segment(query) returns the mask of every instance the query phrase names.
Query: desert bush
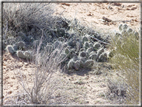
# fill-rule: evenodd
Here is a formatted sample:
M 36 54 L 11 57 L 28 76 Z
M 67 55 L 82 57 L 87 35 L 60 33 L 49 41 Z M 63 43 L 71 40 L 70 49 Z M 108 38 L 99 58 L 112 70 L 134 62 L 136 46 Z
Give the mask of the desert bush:
M 9 30 L 9 29 L 15 31 L 20 32 L 18 31 L 23 31 L 23 30 L 25 31 L 34 30 L 33 28 L 39 27 L 37 28 L 42 28 L 42 29 L 48 26 L 49 26 L 49 22 L 47 22 L 47 18 L 48 19 L 51 19 L 52 16 L 51 15 L 54 11 L 53 12 L 53 8 L 51 8 L 51 4 L 49 3 L 4 3 L 3 6 L 4 10 L 3 8 L 3 27 L 4 31 Z M 45 11 L 46 9 L 46 13 Z M 51 20 L 48 20 L 49 21 Z
M 25 103 L 28 104 L 49 104 L 49 102 L 48 102 L 54 92 L 54 91 L 58 90 L 55 88 L 55 84 L 52 84 L 52 81 L 49 80 L 52 78 L 53 73 L 62 71 L 61 67 L 60 67 L 62 60 L 63 62 L 66 58 L 66 56 L 61 57 L 62 52 L 63 54 L 63 48 L 64 50 L 63 44 L 60 48 L 60 50 L 57 48 L 55 48 L 52 52 L 51 50 L 45 51 L 40 49 L 43 39 L 42 37 L 38 46 L 32 53 L 34 55 L 34 59 L 31 61 L 36 65 L 36 69 L 34 73 L 32 81 L 33 83 L 32 87 L 28 87 L 28 85 L 29 84 L 24 81 L 22 76 L 20 75 L 19 76 L 19 81 L 27 95 L 28 99 Z M 19 71 L 20 73 L 18 74 L 21 74 L 23 73 Z M 27 85 L 25 85 L 26 83 Z
M 113 67 L 121 72 L 123 76 L 122 76 L 128 86 L 127 91 L 127 95 L 126 100 L 127 104 L 138 104 L 139 102 L 139 91 L 140 93 L 139 86 L 140 85 L 139 81 L 140 77 L 139 79 L 139 41 L 135 34 L 137 33 L 135 31 L 129 32 L 125 31 L 125 34 L 123 30 L 122 33 L 118 35 L 118 34 L 114 36 L 118 36 L 113 38 L 111 43 L 114 51 L 113 52 L 114 56 L 111 58 L 110 63 L 111 61 L 114 66 Z M 120 29 L 121 30 L 124 28 Z M 121 25 L 120 27 L 122 27 Z

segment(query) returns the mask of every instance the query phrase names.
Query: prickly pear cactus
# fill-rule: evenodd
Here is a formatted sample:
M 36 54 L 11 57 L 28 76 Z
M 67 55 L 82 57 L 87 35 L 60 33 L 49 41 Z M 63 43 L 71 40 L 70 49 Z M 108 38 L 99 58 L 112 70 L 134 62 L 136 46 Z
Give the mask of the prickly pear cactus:
M 125 36 L 123 37 L 127 36 L 134 35 L 136 39 L 139 39 L 139 33 L 134 30 L 130 28 L 129 28 L 127 24 L 121 24 L 120 23 L 119 28 L 121 34 L 119 34 Z
M 94 61 L 91 59 L 89 59 L 85 61 L 84 65 L 86 68 L 90 68 L 94 65 Z
M 58 40 L 62 42 L 66 40 L 62 37 L 59 37 Z
M 89 41 L 87 37 L 85 36 L 83 36 L 82 39 L 83 43 L 87 41 Z
M 67 65 L 68 69 L 73 69 L 74 64 L 74 60 L 72 59 L 70 59 Z
M 101 54 L 98 59 L 98 62 L 106 62 L 108 60 L 107 55 L 107 53 L 105 52 Z
M 90 44 L 89 46 L 89 42 L 84 42 L 83 46 L 85 49 L 89 48 Z
M 14 54 L 15 52 L 15 51 L 12 45 L 7 45 L 6 50 L 8 52 L 11 54 Z
M 31 51 L 25 51 L 24 54 L 25 58 L 28 59 L 32 59 L 32 55 Z
M 85 51 L 81 51 L 79 54 L 80 57 L 87 57 L 87 53 Z
M 18 37 L 22 37 L 20 38 L 25 41 L 27 37 L 26 38 L 26 34 L 22 32 L 18 32 L 17 36 L 18 34 Z
M 97 51 L 101 46 L 102 45 L 98 42 L 95 42 L 93 46 L 94 50 Z
M 138 41 L 139 37 L 139 33 L 138 32 L 134 32 L 135 37 Z
M 86 52 L 89 53 L 93 51 L 93 48 L 91 47 L 87 49 Z
M 99 55 L 102 54 L 104 52 L 104 48 L 100 48 L 97 52 L 97 57 L 101 56 Z
M 80 60 L 76 60 L 78 61 L 75 61 L 73 66 L 75 70 L 77 70 L 78 71 L 80 67 Z
M 95 60 L 95 62 L 97 58 L 97 54 L 95 52 L 91 52 L 89 55 L 89 59 Z
M 16 52 L 17 57 L 24 59 L 26 58 L 24 54 L 24 51 L 19 50 L 17 51 Z
M 20 41 L 14 44 L 15 48 L 18 48 L 15 50 L 24 49 L 25 49 L 26 45 L 24 41 Z
M 67 54 L 67 56 L 70 52 L 69 48 L 67 46 L 65 49 L 65 54 Z
M 78 60 L 80 64 L 80 68 L 84 68 L 84 61 L 86 60 L 80 59 Z

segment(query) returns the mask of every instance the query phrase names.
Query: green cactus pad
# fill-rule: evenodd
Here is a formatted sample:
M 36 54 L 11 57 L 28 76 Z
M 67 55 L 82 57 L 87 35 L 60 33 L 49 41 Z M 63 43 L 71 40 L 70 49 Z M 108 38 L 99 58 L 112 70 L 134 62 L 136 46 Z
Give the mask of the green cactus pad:
M 89 53 L 93 51 L 93 47 L 92 49 L 91 47 L 87 49 L 86 52 Z
M 89 45 L 92 49 L 93 48 L 93 44 L 91 43 L 89 43 Z
M 119 26 L 119 30 L 122 31 L 122 26 L 124 25 L 120 24 Z
M 79 54 L 80 57 L 86 57 L 87 55 L 88 54 L 84 51 L 81 51 Z
M 59 37 L 58 40 L 62 42 L 66 40 L 62 37 Z
M 97 58 L 97 54 L 95 52 L 91 52 L 89 55 L 89 59 L 96 60 Z
M 24 41 L 19 41 L 21 42 L 18 42 L 14 45 L 18 46 L 18 49 L 22 49 L 25 48 L 26 45 Z
M 26 58 L 24 54 L 24 51 L 19 50 L 17 51 L 16 52 L 17 57 L 22 58 L 24 58 L 22 59 Z
M 80 68 L 83 68 L 84 66 L 84 61 L 80 59 L 79 61 L 80 63 Z
M 86 68 L 90 68 L 94 65 L 94 61 L 91 59 L 89 59 L 85 61 L 84 65 Z
M 128 27 L 127 23 L 126 25 L 125 23 L 122 27 L 123 30 L 126 30 Z
M 85 36 L 83 36 L 82 39 L 83 43 L 86 41 L 88 41 L 88 38 Z
M 32 55 L 30 51 L 26 51 L 25 50 L 24 55 L 26 59 L 31 59 L 32 57 Z
M 8 52 L 11 54 L 14 54 L 15 52 L 15 51 L 12 45 L 7 45 L 6 50 Z
M 84 42 L 83 46 L 85 49 L 89 48 L 90 44 L 89 46 L 89 42 Z
M 97 52 L 97 57 L 100 57 L 98 56 L 104 52 L 104 48 L 100 48 Z
M 138 32 L 134 32 L 135 37 L 138 41 L 139 37 L 139 33 Z
M 68 69 L 72 69 L 74 65 L 74 60 L 72 59 L 71 58 L 67 65 Z
M 80 61 L 78 60 L 76 61 L 75 61 L 73 66 L 75 70 L 79 70 L 80 66 Z
M 101 54 L 98 59 L 98 62 L 106 62 L 108 58 L 107 57 L 107 53 L 105 52 Z
M 127 31 L 127 33 L 132 33 L 134 31 L 130 28 L 128 28 Z
M 102 45 L 98 42 L 95 42 L 93 46 L 94 50 L 97 51 L 101 46 Z
M 70 52 L 71 51 L 67 48 L 65 48 L 65 54 L 69 54 Z

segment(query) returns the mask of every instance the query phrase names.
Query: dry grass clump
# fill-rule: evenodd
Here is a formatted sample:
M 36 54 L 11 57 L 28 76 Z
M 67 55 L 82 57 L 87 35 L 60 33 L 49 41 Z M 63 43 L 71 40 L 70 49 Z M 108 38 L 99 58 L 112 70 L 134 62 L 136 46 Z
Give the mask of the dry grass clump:
M 131 35 L 121 35 L 123 36 L 112 41 L 112 45 L 114 49 L 114 57 L 110 60 L 114 66 L 114 68 L 120 71 L 120 75 L 124 75 L 122 76 L 127 85 L 128 85 L 127 90 L 126 100 L 127 104 L 138 104 L 139 102 L 139 91 L 140 93 L 139 86 L 140 85 L 139 81 L 140 77 L 139 79 L 140 72 L 139 74 L 139 41 L 135 36 L 134 34 L 129 34 Z
M 48 3 L 3 3 L 3 28 L 6 34 L 6 31 L 12 30 L 17 32 L 22 31 L 28 32 L 29 31 L 33 28 L 44 28 L 48 26 L 49 26 L 50 19 L 53 19 L 51 18 L 52 16 L 53 11 L 54 12 L 52 7 L 51 9 L 52 4 Z M 47 22 L 47 18 L 48 20 L 49 22 Z
M 19 41 L 18 37 L 19 35 L 22 39 L 23 38 L 21 34 L 20 33 L 26 34 L 25 35 L 26 37 L 30 35 L 34 37 L 34 38 L 37 37 L 40 39 L 42 37 L 38 36 L 41 34 L 41 29 L 43 29 L 45 33 L 45 29 L 47 30 L 51 29 L 54 23 L 53 18 L 54 9 L 51 7 L 53 7 L 51 3 L 3 3 L 3 15 L 2 19 L 3 37 L 3 50 L 8 44 L 12 44 Z M 45 38 L 48 35 L 44 33 Z

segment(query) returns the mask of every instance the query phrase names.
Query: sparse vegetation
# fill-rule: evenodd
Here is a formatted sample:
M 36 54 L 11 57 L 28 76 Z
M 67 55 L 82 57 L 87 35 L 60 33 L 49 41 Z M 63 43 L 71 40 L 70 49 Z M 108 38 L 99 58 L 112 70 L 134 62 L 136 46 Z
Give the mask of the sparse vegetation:
M 77 82 L 73 82 L 73 85 L 69 87 L 71 81 L 75 80 L 73 77 L 70 81 L 62 79 L 67 77 L 62 75 L 63 78 L 52 78 L 53 74 L 59 72 L 67 74 L 74 73 L 82 73 L 81 76 L 84 74 L 84 70 L 89 69 L 89 71 L 95 68 L 96 70 L 91 75 L 100 76 L 103 72 L 98 64 L 104 64 L 110 62 L 114 65 L 112 70 L 118 70 L 122 76 L 121 80 L 125 80 L 126 85 L 119 82 L 121 81 L 108 80 L 108 85 L 110 93 L 109 99 L 116 97 L 125 100 L 126 97 L 127 104 L 138 104 L 139 102 L 139 64 L 139 33 L 134 31 L 126 25 L 119 26 L 121 33 L 116 33 L 114 39 L 113 37 L 111 42 L 108 35 L 104 37 L 94 29 L 88 28 L 81 26 L 77 19 L 70 21 L 62 17 L 53 16 L 54 10 L 50 3 L 4 3 L 3 12 L 3 51 L 7 51 L 13 56 L 17 57 L 21 60 L 28 61 L 34 64 L 36 69 L 32 76 L 33 77 L 31 80 L 32 84 L 30 87 L 27 82 L 23 77 L 23 74 L 20 70 L 14 74 L 18 76 L 17 78 L 22 87 L 25 94 L 18 98 L 14 104 L 50 104 L 48 105 L 57 104 L 85 104 L 90 102 L 85 100 L 87 95 L 82 91 L 88 89 L 84 86 L 87 82 L 89 76 L 85 78 L 85 82 L 81 77 Z M 107 98 L 106 93 L 100 93 L 99 97 L 103 97 Z M 124 103 L 122 100 L 116 103 Z M 99 103 L 102 104 L 102 101 L 95 101 Z

